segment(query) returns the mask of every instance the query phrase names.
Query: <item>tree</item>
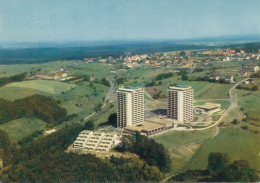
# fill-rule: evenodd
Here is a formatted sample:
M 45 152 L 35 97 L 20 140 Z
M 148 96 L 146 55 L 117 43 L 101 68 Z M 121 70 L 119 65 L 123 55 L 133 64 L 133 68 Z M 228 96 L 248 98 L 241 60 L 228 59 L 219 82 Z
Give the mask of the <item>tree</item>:
M 215 176 L 219 176 L 219 174 L 221 174 L 227 169 L 230 164 L 230 159 L 228 155 L 229 154 L 223 153 L 217 153 L 211 152 L 208 157 L 208 169 L 210 173 L 213 177 Z
M 255 170 L 251 169 L 249 165 L 248 161 L 244 160 L 236 160 L 238 161 L 234 161 L 229 167 L 227 171 L 226 178 L 225 178 L 226 180 L 224 181 L 235 182 L 255 182 L 257 179 L 258 178 Z
M 182 80 L 188 80 L 188 76 L 186 74 L 182 74 L 181 77 Z
M 115 113 L 111 114 L 108 118 L 108 120 L 109 124 L 113 124 L 111 125 L 115 127 L 117 126 L 117 113 Z
M 90 120 L 86 122 L 85 125 L 85 129 L 88 130 L 94 131 L 95 129 L 94 123 L 93 120 Z
M 234 119 L 232 122 L 232 124 L 237 125 L 238 123 L 238 119 Z
M 254 85 L 255 86 L 252 86 L 251 90 L 253 91 L 257 91 L 258 90 L 258 86 Z
M 180 54 L 180 56 L 185 57 L 186 55 L 187 54 L 183 51 L 181 51 Z

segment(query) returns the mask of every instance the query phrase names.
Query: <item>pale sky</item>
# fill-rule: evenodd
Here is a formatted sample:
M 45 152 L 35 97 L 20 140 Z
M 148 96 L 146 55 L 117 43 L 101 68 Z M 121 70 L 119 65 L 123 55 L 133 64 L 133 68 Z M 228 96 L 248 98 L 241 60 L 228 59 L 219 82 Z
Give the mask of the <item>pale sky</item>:
M 84 41 L 107 40 L 143 40 L 166 39 L 174 39 L 193 38 L 215 36 L 247 35 L 260 34 L 260 0 L 0 0 L 0 42 L 27 42 L 50 41 Z

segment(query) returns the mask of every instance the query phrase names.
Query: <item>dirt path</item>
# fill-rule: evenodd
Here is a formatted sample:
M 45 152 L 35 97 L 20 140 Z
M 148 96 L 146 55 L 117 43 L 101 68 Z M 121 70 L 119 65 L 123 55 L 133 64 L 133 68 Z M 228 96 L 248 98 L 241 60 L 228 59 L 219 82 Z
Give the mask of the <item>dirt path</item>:
M 181 171 L 183 172 L 189 169 L 197 160 L 200 156 L 201 154 L 208 145 L 209 144 L 210 144 L 214 137 L 216 137 L 219 133 L 219 128 L 218 126 L 216 132 L 204 146 L 199 153 L 195 159 L 183 170 Z M 165 182 L 172 177 L 173 177 L 178 174 L 174 174 L 169 176 L 163 180 L 161 181 L 164 182 Z

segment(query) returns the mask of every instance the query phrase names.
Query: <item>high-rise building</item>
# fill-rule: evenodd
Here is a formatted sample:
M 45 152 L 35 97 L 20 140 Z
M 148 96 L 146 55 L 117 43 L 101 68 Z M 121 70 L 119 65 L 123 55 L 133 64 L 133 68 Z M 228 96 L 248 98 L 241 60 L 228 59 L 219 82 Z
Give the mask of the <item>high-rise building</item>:
M 118 89 L 117 92 L 117 127 L 119 128 L 123 128 L 130 125 L 136 124 L 142 122 L 144 122 L 144 93 L 142 89 L 142 88 L 127 86 L 128 87 L 123 87 Z
M 174 87 L 169 87 L 167 91 L 168 97 L 168 105 L 167 116 L 170 118 L 175 119 L 179 122 L 185 122 L 192 121 L 193 117 L 193 89 L 189 86 L 178 85 Z

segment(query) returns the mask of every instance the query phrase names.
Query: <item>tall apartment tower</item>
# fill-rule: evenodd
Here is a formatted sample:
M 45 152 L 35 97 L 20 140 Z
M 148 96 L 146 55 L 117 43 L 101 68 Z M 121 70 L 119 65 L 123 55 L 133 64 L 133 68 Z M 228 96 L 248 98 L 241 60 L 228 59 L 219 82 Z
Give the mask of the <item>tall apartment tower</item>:
M 123 128 L 130 125 L 136 124 L 142 122 L 144 122 L 144 93 L 142 89 L 143 88 L 134 87 L 126 86 L 128 87 L 123 87 L 118 89 L 117 92 L 117 127 L 119 128 Z
M 193 89 L 190 87 L 188 86 L 178 85 L 174 87 L 169 87 L 167 91 L 168 97 L 168 105 L 167 116 L 170 118 L 175 119 L 179 122 L 185 122 L 192 121 L 193 117 Z

